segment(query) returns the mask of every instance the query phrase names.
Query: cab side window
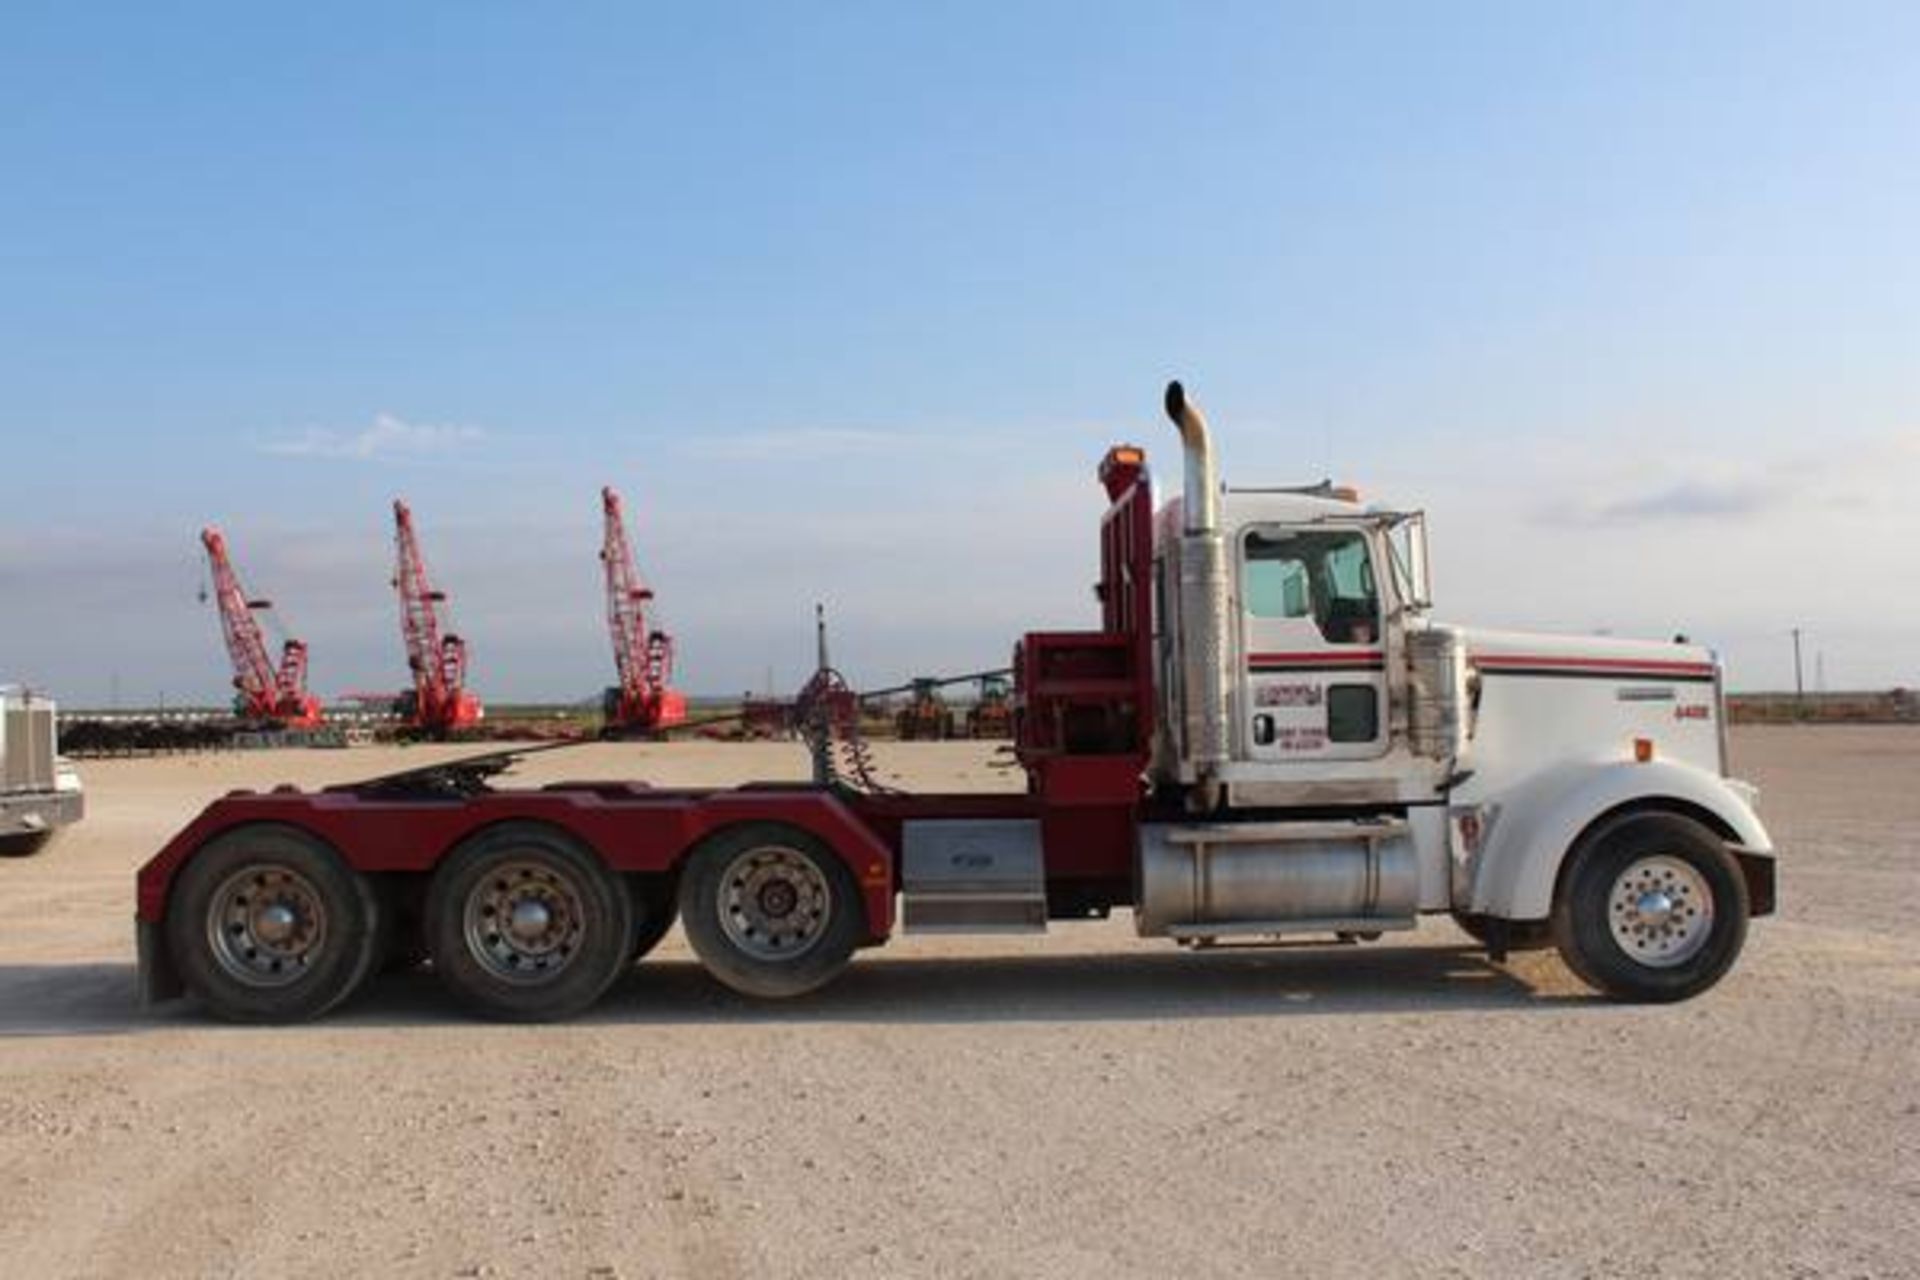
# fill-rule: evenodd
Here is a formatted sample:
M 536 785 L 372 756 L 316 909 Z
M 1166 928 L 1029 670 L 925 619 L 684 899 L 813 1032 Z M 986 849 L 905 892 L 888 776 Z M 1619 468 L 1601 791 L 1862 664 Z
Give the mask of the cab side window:
M 1265 618 L 1303 618 L 1309 615 L 1307 579 L 1305 565 L 1280 543 L 1269 543 L 1255 535 L 1249 542 L 1243 582 L 1246 610 L 1254 616 Z
M 1278 534 L 1252 533 L 1246 538 L 1242 577 L 1244 608 L 1253 617 L 1283 619 L 1311 617 L 1327 644 L 1372 644 L 1379 638 L 1379 604 L 1376 583 L 1365 537 L 1358 532 L 1313 530 Z

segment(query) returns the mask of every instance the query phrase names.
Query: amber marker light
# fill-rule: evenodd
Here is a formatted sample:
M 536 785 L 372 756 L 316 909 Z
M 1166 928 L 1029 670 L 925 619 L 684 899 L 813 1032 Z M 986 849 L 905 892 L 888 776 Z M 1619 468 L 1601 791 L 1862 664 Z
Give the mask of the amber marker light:
M 1633 742 L 1634 758 L 1636 762 L 1645 764 L 1652 761 L 1655 754 L 1654 741 L 1648 738 L 1635 738 Z

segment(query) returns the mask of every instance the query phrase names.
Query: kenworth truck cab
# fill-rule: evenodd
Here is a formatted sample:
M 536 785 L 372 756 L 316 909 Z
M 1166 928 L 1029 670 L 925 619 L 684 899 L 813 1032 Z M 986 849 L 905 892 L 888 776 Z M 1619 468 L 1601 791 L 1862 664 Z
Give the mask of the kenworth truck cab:
M 1774 909 L 1773 850 L 1745 785 L 1727 777 L 1720 667 L 1700 646 L 1494 632 L 1440 623 L 1430 613 L 1425 522 L 1419 513 L 1376 509 L 1339 489 L 1222 489 L 1206 421 L 1174 383 L 1165 398 L 1185 453 L 1182 493 L 1157 509 L 1143 449 L 1117 445 L 1103 459 L 1098 629 L 1026 634 L 1014 650 L 1013 734 L 1023 793 L 905 793 L 874 785 L 860 750 L 851 774 L 829 768 L 833 743 L 815 740 L 816 782 L 666 790 L 629 780 L 495 788 L 516 752 L 496 752 L 314 792 L 236 793 L 213 803 L 140 870 L 137 913 L 143 995 L 151 1001 L 191 991 L 222 1017 L 270 1021 L 314 1017 L 343 1001 L 394 955 L 426 956 L 456 998 L 487 1017 L 563 1018 L 586 1008 L 677 922 L 714 978 L 750 996 L 788 998 L 816 988 L 894 932 L 1022 932 L 1129 909 L 1138 933 L 1196 947 L 1303 936 L 1355 943 L 1449 914 L 1497 960 L 1518 949 L 1555 945 L 1578 976 L 1613 998 L 1674 1000 L 1706 991 L 1734 964 L 1751 918 Z M 799 723 L 857 732 L 857 702 L 824 665 L 795 708 Z
M 1350 489 L 1220 489 L 1206 425 L 1175 384 L 1167 400 L 1186 447 L 1186 494 L 1164 505 L 1154 521 L 1155 659 L 1161 703 L 1150 774 L 1157 791 L 1183 794 L 1188 817 L 1142 827 L 1141 930 L 1191 939 L 1307 929 L 1365 932 L 1411 925 L 1416 913 L 1446 911 L 1498 952 L 1559 940 L 1575 968 L 1601 988 L 1641 996 L 1685 994 L 1711 982 L 1738 947 L 1745 916 L 1773 909 L 1772 845 L 1753 811 L 1754 788 L 1728 778 L 1721 670 L 1711 651 L 1695 645 L 1493 631 L 1441 624 L 1432 619 L 1424 516 L 1362 506 Z M 1575 935 L 1604 925 L 1612 947 Z

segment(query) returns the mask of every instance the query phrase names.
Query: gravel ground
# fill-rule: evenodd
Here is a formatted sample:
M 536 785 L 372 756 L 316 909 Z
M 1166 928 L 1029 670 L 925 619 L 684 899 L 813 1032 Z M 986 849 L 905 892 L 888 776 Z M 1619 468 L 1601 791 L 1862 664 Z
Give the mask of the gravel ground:
M 1549 954 L 1492 967 L 1445 921 L 1376 945 L 1189 953 L 1132 938 L 1129 920 L 1062 926 L 1046 939 L 907 939 L 861 957 L 834 986 L 794 1004 L 761 1007 L 727 994 L 702 976 L 677 933 L 583 1021 L 551 1028 L 480 1025 L 456 1017 L 428 973 L 389 979 L 319 1026 L 250 1030 L 214 1025 L 184 1004 L 151 1015 L 135 1009 L 130 917 L 133 869 L 209 798 L 230 786 L 347 779 L 428 758 L 373 749 L 88 764 L 91 816 L 36 859 L 0 862 L 0 1276 L 324 1275 L 725 1277 L 1068 1276 L 1914 1276 L 1920 1264 L 1920 731 L 1829 727 L 1742 731 L 1734 751 L 1783 850 L 1781 915 L 1757 924 L 1738 969 L 1710 995 L 1677 1007 L 1620 1007 L 1592 1000 Z M 635 775 L 694 783 L 794 774 L 803 762 L 791 747 L 691 744 L 561 752 L 526 777 Z M 971 744 L 889 747 L 886 764 L 922 787 L 1007 785 Z

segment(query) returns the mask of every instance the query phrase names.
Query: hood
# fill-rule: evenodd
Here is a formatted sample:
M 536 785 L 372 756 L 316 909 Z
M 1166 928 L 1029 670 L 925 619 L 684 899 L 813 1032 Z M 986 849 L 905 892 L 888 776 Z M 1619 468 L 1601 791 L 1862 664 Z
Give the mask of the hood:
M 1464 642 L 1470 664 L 1482 666 L 1501 665 L 1617 673 L 1624 675 L 1649 674 L 1712 676 L 1717 664 L 1713 651 L 1704 645 L 1597 636 L 1585 636 L 1461 627 L 1456 629 Z

